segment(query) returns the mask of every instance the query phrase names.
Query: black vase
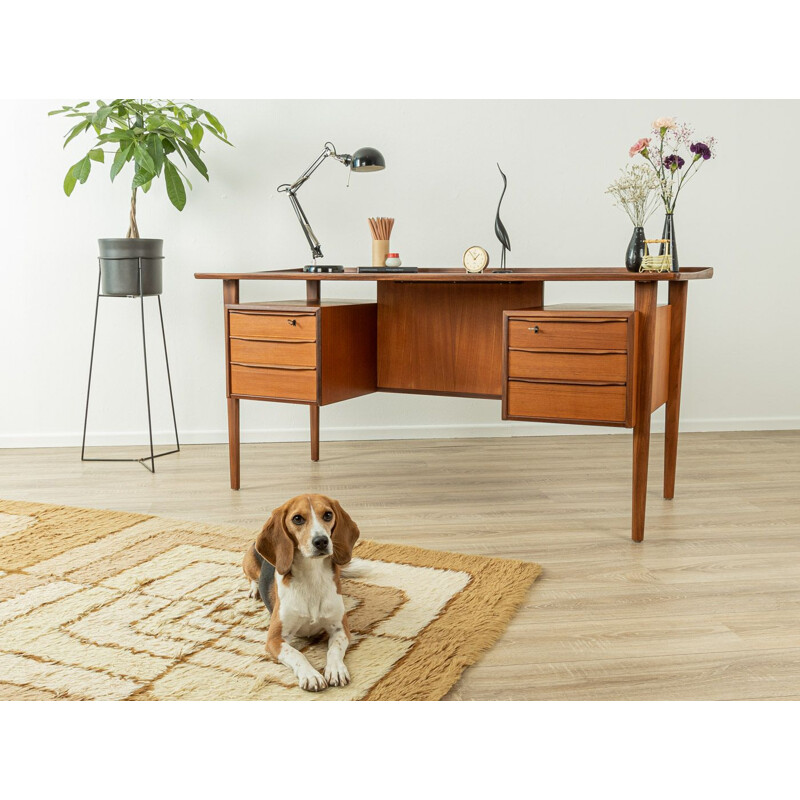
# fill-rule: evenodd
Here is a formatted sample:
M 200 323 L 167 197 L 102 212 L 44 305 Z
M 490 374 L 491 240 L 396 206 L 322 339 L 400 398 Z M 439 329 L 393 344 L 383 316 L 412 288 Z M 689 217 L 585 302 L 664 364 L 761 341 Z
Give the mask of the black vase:
M 641 265 L 644 253 L 644 248 L 645 236 L 643 227 L 635 227 L 632 234 L 626 253 L 625 264 L 627 270 L 633 272 L 638 272 Z
M 678 255 L 675 234 L 673 215 L 672 213 L 666 213 L 662 235 L 662 239 L 670 239 L 670 249 L 672 265 L 671 269 L 674 273 L 679 271 Z M 664 245 L 662 244 L 659 250 L 660 255 L 664 255 Z

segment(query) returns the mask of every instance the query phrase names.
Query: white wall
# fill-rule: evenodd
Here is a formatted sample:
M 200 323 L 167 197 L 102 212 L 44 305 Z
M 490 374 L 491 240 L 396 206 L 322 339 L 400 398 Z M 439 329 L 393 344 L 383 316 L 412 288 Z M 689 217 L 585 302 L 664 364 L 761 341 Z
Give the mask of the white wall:
M 761 101 L 199 101 L 222 119 L 236 148 L 210 141 L 205 154 L 212 182 L 197 179 L 182 214 L 169 205 L 161 185 L 138 201 L 141 236 L 165 238 L 165 289 L 163 297 L 179 426 L 185 443 L 226 440 L 221 284 L 193 279 L 193 272 L 296 267 L 308 261 L 307 246 L 286 197 L 275 192 L 277 184 L 295 179 L 330 139 L 344 152 L 372 144 L 386 154 L 386 171 L 354 177 L 346 190 L 346 170 L 334 162 L 324 164 L 300 196 L 330 262 L 350 265 L 369 263 L 368 216 L 395 216 L 393 243 L 407 265 L 458 266 L 465 246 L 480 243 L 499 259 L 492 223 L 501 186 L 495 163 L 499 161 L 510 180 L 502 214 L 512 242 L 511 266 L 621 265 L 631 225 L 603 192 L 618 169 L 628 163 L 627 149 L 658 115 L 676 115 L 719 139 L 719 155 L 683 193 L 675 218 L 682 266 L 715 266 L 715 279 L 690 285 L 682 419 L 683 430 L 796 428 L 800 422 L 800 380 L 797 367 L 799 274 L 795 240 L 800 165 L 790 145 L 800 125 L 800 103 Z M 80 442 L 97 274 L 95 239 L 125 234 L 129 190 L 124 179 L 110 185 L 107 164 L 66 199 L 61 188 L 64 172 L 88 149 L 89 139 L 60 148 L 66 120 L 45 115 L 61 101 L 6 103 L 0 128 L 0 152 L 4 153 L 0 314 L 0 446 L 74 445 Z M 502 423 L 497 401 L 375 394 L 322 409 L 322 438 L 584 433 L 599 429 Z M 90 426 L 93 443 L 140 442 L 146 425 L 137 302 L 132 300 L 103 299 Z M 304 406 L 243 402 L 244 438 L 254 440 L 306 438 L 307 412 Z M 547 284 L 546 302 L 633 302 L 630 285 Z M 156 430 L 168 431 L 169 419 L 155 327 L 149 324 Z M 242 284 L 242 300 L 302 297 L 302 284 Z M 328 297 L 375 297 L 373 283 L 323 287 Z M 647 230 L 651 237 L 659 235 L 662 215 L 656 214 Z

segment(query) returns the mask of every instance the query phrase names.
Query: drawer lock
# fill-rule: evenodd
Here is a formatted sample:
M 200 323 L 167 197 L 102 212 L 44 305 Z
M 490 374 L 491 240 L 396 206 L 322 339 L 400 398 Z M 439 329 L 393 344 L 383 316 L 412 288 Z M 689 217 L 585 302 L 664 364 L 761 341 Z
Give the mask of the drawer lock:
M 296 326 L 297 324 L 297 320 L 295 319 L 288 319 L 288 324 L 291 326 Z
M 538 325 L 535 325 L 537 326 L 529 327 L 528 330 L 533 330 L 535 334 L 538 334 L 540 331 L 540 329 Z

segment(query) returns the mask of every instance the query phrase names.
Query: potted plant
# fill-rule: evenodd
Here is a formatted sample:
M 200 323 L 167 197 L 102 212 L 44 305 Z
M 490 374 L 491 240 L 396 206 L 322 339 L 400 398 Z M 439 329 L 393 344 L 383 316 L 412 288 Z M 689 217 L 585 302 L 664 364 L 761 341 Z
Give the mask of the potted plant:
M 91 132 L 97 140 L 84 157 L 68 170 L 62 187 L 69 197 L 78 183 L 83 184 L 88 180 L 93 162 L 104 163 L 106 154 L 114 154 L 109 174 L 112 182 L 129 162 L 134 169 L 128 231 L 125 238 L 99 239 L 103 294 L 118 296 L 139 295 L 139 263 L 141 258 L 143 295 L 161 294 L 163 240 L 140 238 L 136 214 L 137 191 L 148 192 L 154 179 L 163 176 L 169 201 L 180 211 L 187 203 L 184 182 L 192 189 L 191 183 L 183 170 L 191 165 L 208 181 L 208 171 L 200 156 L 205 132 L 230 145 L 224 127 L 214 115 L 193 105 L 166 100 L 138 100 L 118 99 L 110 102 L 96 101 L 96 109 L 91 110 L 89 100 L 49 112 L 50 116 L 61 114 L 78 120 L 66 134 L 64 146 L 83 133 Z

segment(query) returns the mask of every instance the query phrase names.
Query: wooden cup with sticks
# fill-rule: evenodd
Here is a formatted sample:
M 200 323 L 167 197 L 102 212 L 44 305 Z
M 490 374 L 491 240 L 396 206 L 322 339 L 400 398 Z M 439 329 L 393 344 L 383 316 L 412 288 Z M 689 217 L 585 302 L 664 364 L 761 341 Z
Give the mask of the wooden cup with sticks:
M 380 218 L 368 218 L 368 221 L 372 236 L 372 266 L 380 267 L 384 267 L 387 255 L 389 251 L 389 241 L 394 223 L 394 218 L 378 217 Z

